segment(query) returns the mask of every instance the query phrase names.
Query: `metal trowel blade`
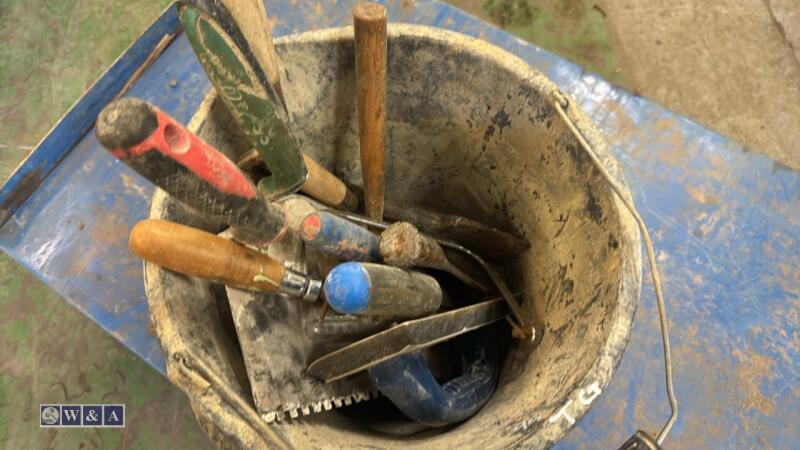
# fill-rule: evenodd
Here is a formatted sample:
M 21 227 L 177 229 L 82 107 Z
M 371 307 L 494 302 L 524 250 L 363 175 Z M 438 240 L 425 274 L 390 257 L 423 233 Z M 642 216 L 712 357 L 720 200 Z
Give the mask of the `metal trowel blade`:
M 510 313 L 504 299 L 495 299 L 418 319 L 406 321 L 389 329 L 348 345 L 324 356 L 313 362 L 308 368 L 309 375 L 333 383 L 337 383 L 351 378 L 345 378 L 360 372 L 397 356 L 423 349 L 505 318 Z
M 253 394 L 256 407 L 263 419 L 269 423 L 298 417 L 360 402 L 378 396 L 365 374 L 335 383 L 325 383 L 306 374 L 306 366 L 315 359 L 332 350 L 331 345 L 312 341 L 304 331 L 304 324 L 308 317 L 319 317 L 322 312 L 322 300 L 312 303 L 296 298 L 287 298 L 280 295 L 257 293 L 226 287 L 229 302 Z M 295 233 L 279 243 L 270 247 L 268 254 L 284 262 L 287 266 L 305 272 L 306 268 L 303 244 Z M 284 203 L 289 214 L 290 227 L 296 227 L 304 217 L 315 209 L 311 202 L 300 196 L 291 196 L 279 203 Z

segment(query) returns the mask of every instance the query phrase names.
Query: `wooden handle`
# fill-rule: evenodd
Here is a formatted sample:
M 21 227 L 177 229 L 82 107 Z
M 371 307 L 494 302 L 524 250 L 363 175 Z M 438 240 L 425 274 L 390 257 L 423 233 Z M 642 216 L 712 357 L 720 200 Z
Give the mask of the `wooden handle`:
M 374 3 L 362 3 L 355 7 L 353 13 L 355 40 L 355 58 L 361 159 L 366 215 L 372 219 L 383 220 L 384 188 L 386 80 L 387 53 L 386 30 L 387 14 L 384 6 Z
M 304 155 L 304 161 L 308 171 L 308 178 L 301 188 L 303 192 L 327 205 L 350 211 L 355 211 L 358 205 L 358 198 L 347 187 L 340 179 L 306 155 Z
M 247 248 L 235 242 L 204 231 L 169 221 L 151 219 L 140 222 L 131 231 L 129 242 L 130 249 L 141 258 L 179 273 L 216 281 L 240 288 L 264 292 L 275 292 L 284 277 L 285 267 L 275 259 Z
M 285 101 L 280 83 L 279 60 L 273 44 L 270 25 L 263 0 L 218 0 L 226 7 L 258 62 L 260 67 L 264 70 L 268 80 L 285 105 Z
M 345 183 L 310 157 L 304 154 L 303 158 L 308 171 L 308 177 L 301 187 L 301 191 L 315 199 L 327 205 L 340 209 L 350 211 L 356 211 L 358 207 L 358 196 L 348 188 Z M 249 170 L 263 162 L 256 149 L 252 149 L 241 157 L 237 164 L 241 168 Z

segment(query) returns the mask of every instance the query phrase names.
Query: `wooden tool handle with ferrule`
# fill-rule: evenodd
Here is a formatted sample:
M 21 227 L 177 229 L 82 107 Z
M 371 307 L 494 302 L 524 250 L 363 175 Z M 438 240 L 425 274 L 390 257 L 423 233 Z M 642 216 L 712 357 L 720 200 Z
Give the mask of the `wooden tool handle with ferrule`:
M 385 7 L 376 3 L 360 3 L 353 10 L 355 42 L 355 59 L 360 149 L 366 215 L 373 219 L 382 220 L 384 205 L 385 149 L 385 129 L 387 50 L 386 31 L 387 15 Z
M 277 292 L 284 277 L 286 269 L 281 263 L 267 255 L 252 250 L 234 241 L 191 227 L 163 220 L 149 219 L 138 223 L 131 232 L 129 240 L 129 248 L 137 255 L 143 259 L 179 273 L 219 282 L 239 288 L 262 292 Z

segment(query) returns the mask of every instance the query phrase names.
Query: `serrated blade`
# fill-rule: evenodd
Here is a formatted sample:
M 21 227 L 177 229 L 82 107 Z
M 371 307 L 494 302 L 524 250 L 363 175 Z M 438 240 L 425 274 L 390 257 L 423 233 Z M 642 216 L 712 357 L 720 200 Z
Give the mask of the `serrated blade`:
M 389 329 L 336 350 L 314 361 L 308 368 L 308 374 L 327 383 L 338 382 L 343 378 L 367 369 L 397 356 L 428 347 L 500 320 L 509 315 L 509 309 L 503 299 L 495 299 L 418 319 L 404 322 Z
M 342 345 L 321 344 L 313 341 L 304 331 L 304 322 L 310 317 L 319 317 L 322 310 L 321 302 L 314 303 L 295 298 L 288 298 L 275 294 L 255 293 L 225 286 L 252 391 L 256 409 L 263 419 L 268 423 L 295 418 L 367 400 L 378 395 L 365 375 L 334 383 L 325 383 L 307 375 L 305 369 L 310 361 Z M 284 262 L 289 267 L 305 272 L 306 268 L 304 250 L 299 236 L 292 235 L 268 249 L 269 255 Z M 289 213 L 290 226 L 294 228 L 305 215 L 314 210 L 313 204 L 300 197 L 290 196 L 280 202 L 285 204 Z

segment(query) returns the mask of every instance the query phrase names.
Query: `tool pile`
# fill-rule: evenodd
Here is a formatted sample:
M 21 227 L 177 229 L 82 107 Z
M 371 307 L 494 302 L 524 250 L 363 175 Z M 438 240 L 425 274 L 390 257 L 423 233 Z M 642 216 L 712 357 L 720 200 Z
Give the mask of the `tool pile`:
M 218 235 L 169 221 L 146 220 L 136 225 L 130 235 L 130 249 L 144 259 L 181 274 L 224 283 L 257 409 L 268 423 L 367 400 L 379 391 L 410 419 L 427 426 L 440 426 L 465 420 L 477 411 L 493 393 L 499 374 L 498 325 L 488 326 L 505 319 L 516 337 L 532 339 L 536 332 L 522 316 L 517 300 L 494 269 L 482 258 L 505 263 L 530 247 L 525 240 L 468 218 L 395 203 L 384 199 L 386 80 L 386 9 L 373 3 L 360 4 L 354 9 L 356 72 L 363 194 L 302 153 L 290 126 L 266 14 L 262 0 L 188 0 L 179 2 L 179 16 L 191 44 L 222 101 L 252 148 L 235 162 L 156 107 L 139 99 L 123 98 L 108 105 L 97 118 L 96 138 L 115 156 L 194 211 L 219 222 L 226 229 Z M 422 351 L 451 339 L 460 375 L 446 374 L 436 368 L 439 355 Z

